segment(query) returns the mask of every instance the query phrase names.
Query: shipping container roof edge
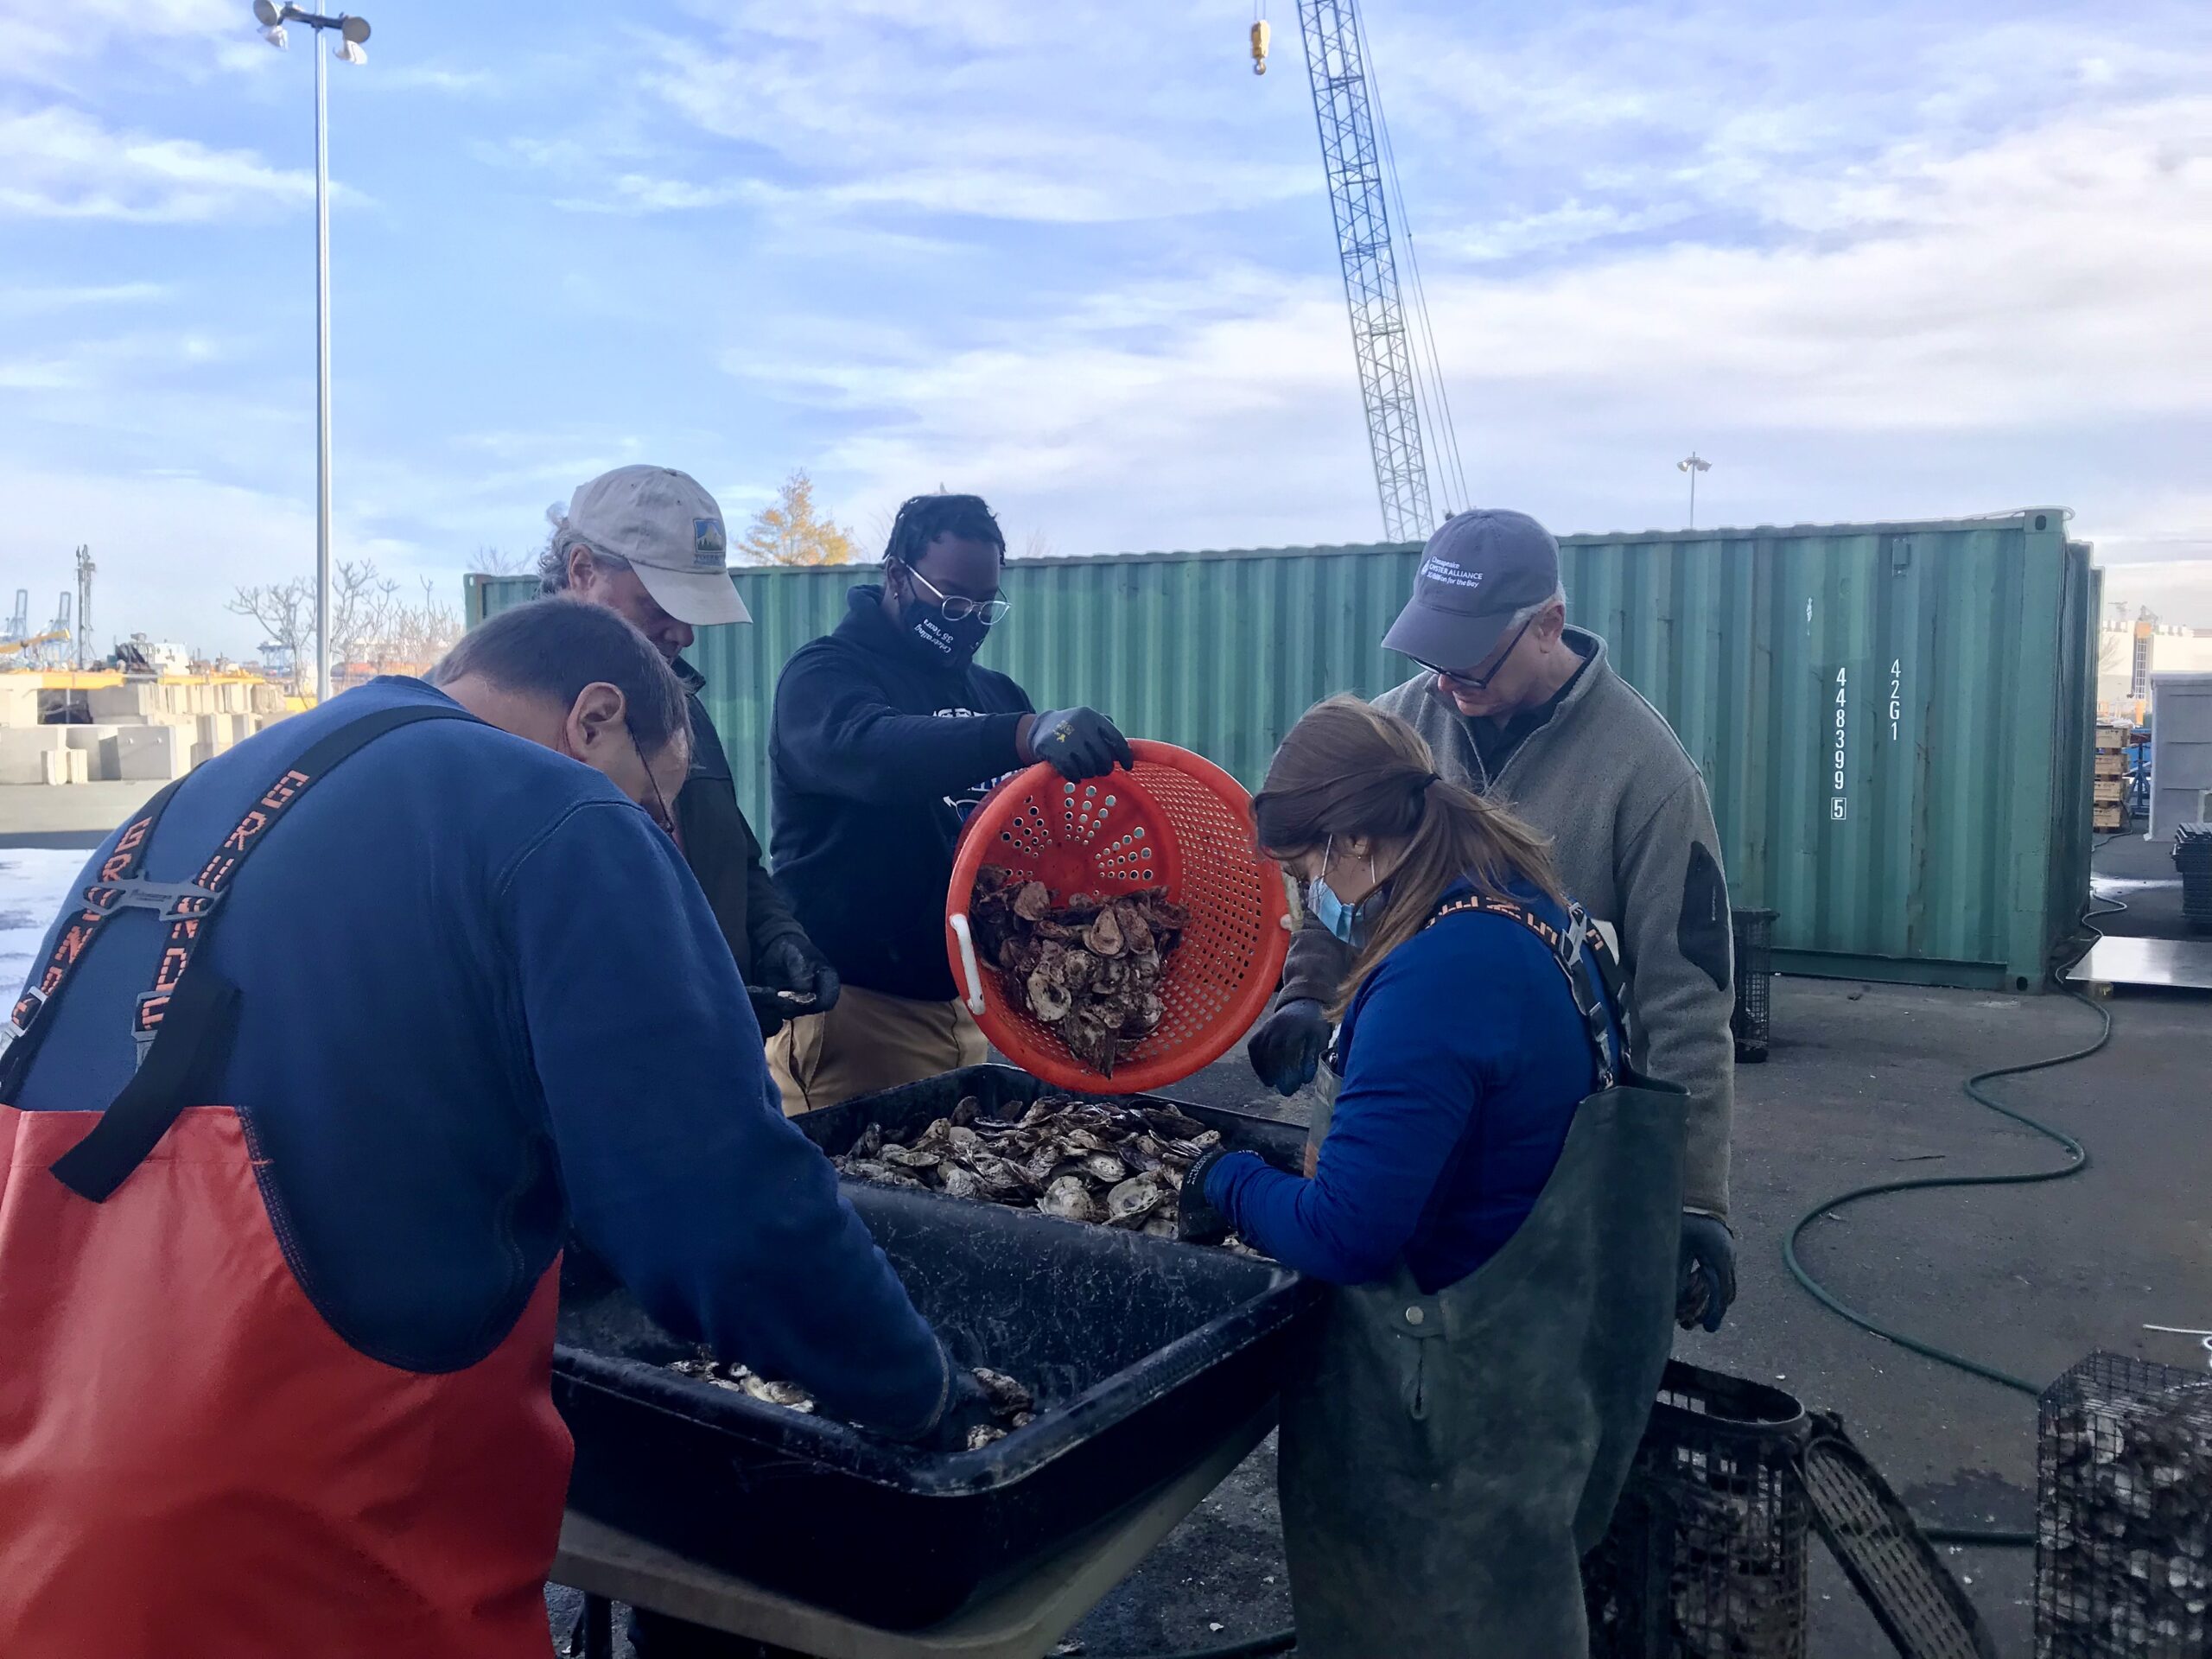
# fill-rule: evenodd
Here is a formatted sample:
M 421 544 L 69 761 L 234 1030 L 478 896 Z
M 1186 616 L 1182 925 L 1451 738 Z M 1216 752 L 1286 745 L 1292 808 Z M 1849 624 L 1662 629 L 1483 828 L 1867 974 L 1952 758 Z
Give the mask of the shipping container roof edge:
M 1786 537 L 1892 535 L 1938 532 L 1976 526 L 2015 527 L 2031 531 L 2063 531 L 2072 518 L 2072 509 L 2046 506 L 1948 518 L 1682 529 L 1575 532 L 1559 537 L 1560 546 L 1615 545 L 1624 542 L 1694 543 Z M 1189 561 L 1249 560 L 1311 556 L 1360 556 L 1413 551 L 1421 542 L 1300 544 L 1226 549 L 1167 550 L 1027 557 L 1010 553 L 1009 563 L 1025 569 L 1068 566 Z M 875 568 L 875 560 L 869 558 L 842 566 L 732 566 L 733 571 L 750 577 L 810 576 L 834 569 L 861 573 Z M 504 581 L 537 581 L 534 572 L 504 576 L 472 573 L 463 578 L 469 587 Z

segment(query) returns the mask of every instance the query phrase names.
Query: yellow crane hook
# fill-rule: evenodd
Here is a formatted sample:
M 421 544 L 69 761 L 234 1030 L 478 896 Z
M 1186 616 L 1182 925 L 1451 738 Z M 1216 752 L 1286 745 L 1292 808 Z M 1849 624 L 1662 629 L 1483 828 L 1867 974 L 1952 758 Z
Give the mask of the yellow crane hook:
M 1250 50 L 1253 61 L 1253 71 L 1255 75 L 1263 75 L 1267 70 L 1271 34 L 1269 23 L 1264 17 L 1255 20 L 1250 29 Z

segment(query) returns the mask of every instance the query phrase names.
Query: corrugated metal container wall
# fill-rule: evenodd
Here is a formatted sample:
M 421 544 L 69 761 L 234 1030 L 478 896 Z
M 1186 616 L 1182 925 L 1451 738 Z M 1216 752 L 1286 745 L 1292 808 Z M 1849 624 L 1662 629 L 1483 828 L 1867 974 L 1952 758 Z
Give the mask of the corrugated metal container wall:
M 2088 547 L 2065 541 L 2063 512 L 2048 508 L 1980 520 L 1565 538 L 1561 550 L 1573 620 L 1606 637 L 1617 668 L 1666 715 L 1708 779 L 1736 901 L 1777 909 L 1777 962 L 1786 969 L 2023 988 L 2040 984 L 2050 951 L 2074 930 L 2088 893 L 2095 607 Z M 1377 644 L 1410 588 L 1418 548 L 1372 546 L 1013 562 L 1004 588 L 1014 607 L 982 659 L 1015 676 L 1041 708 L 1090 702 L 1130 731 L 1192 747 L 1255 785 L 1285 729 L 1316 699 L 1344 690 L 1372 695 L 1406 677 L 1407 663 Z M 754 627 L 709 630 L 696 652 L 748 815 L 766 824 L 766 716 L 776 670 L 798 645 L 835 625 L 856 570 L 738 572 Z M 529 594 L 526 579 L 471 578 L 471 620 Z

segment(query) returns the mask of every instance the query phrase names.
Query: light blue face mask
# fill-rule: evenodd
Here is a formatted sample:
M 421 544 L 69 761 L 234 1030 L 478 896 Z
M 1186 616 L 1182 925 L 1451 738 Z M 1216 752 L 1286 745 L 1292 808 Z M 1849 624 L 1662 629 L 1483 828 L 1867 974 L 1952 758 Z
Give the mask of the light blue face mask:
M 1384 894 L 1379 887 L 1356 905 L 1346 905 L 1334 891 L 1324 875 L 1314 878 L 1308 885 L 1308 894 L 1316 919 L 1338 939 L 1357 949 L 1363 944 L 1370 923 Z M 1332 861 L 1333 836 L 1325 844 L 1322 868 L 1325 871 Z

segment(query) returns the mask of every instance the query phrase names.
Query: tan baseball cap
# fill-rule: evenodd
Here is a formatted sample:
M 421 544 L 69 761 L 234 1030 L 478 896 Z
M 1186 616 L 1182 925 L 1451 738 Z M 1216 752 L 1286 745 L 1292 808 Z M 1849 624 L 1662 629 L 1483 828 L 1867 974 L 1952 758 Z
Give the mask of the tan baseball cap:
M 561 527 L 593 548 L 626 561 L 654 601 L 677 620 L 696 626 L 752 621 L 728 575 L 727 536 L 719 505 L 690 475 L 673 468 L 635 463 L 604 474 L 581 486 L 574 493 Z

